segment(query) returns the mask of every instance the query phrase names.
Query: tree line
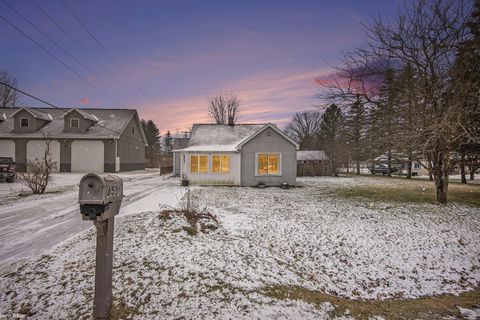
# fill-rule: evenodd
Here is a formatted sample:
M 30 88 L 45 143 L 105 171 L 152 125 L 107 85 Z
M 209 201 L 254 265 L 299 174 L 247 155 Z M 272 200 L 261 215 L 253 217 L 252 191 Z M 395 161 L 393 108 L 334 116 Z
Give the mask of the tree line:
M 357 174 L 360 170 L 360 162 L 368 161 L 374 165 L 376 157 L 383 156 L 390 170 L 394 160 L 407 159 L 407 178 L 411 177 L 411 165 L 413 161 L 421 164 L 428 172 L 435 184 L 437 202 L 447 203 L 449 176 L 454 166 L 459 166 L 462 174 L 462 182 L 466 183 L 465 173 L 468 168 L 472 179 L 480 166 L 480 0 L 471 1 L 453 0 L 414 1 L 407 2 L 394 19 L 387 22 L 380 17 L 365 25 L 367 41 L 362 45 L 349 52 L 342 53 L 340 62 L 335 68 L 335 78 L 329 82 L 321 81 L 324 89 L 317 97 L 323 101 L 324 112 L 318 111 L 295 114 L 285 131 L 296 139 L 303 149 L 323 149 L 329 157 L 335 173 L 338 163 L 351 160 L 355 163 Z

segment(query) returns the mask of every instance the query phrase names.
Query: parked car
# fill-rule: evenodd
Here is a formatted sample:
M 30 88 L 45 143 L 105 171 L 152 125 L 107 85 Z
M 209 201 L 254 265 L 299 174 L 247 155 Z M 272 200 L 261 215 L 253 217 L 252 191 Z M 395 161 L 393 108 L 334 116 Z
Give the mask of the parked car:
M 4 182 L 5 181 L 9 183 L 12 183 L 16 181 L 17 177 L 17 175 L 15 163 L 11 157 L 0 157 L 0 182 Z
M 372 174 L 378 174 L 387 175 L 389 171 L 388 166 L 385 164 L 380 164 L 378 165 L 373 166 L 375 167 L 370 166 L 369 169 Z M 400 167 L 391 167 L 390 169 L 390 173 L 394 173 L 398 171 L 399 171 Z

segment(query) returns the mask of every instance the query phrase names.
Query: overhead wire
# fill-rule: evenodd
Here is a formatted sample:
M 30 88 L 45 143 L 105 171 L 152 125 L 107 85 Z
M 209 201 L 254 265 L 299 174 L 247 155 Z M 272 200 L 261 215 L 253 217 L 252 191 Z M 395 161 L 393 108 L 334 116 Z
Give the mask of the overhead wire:
M 119 91 L 101 76 L 92 70 L 83 63 L 76 58 L 65 49 L 62 46 L 62 50 L 91 74 L 102 82 L 118 95 L 123 96 L 130 104 L 135 105 L 136 103 L 126 95 L 123 91 Z M 32 0 L 29 1 L 58 28 L 73 42 L 78 46 L 87 54 L 89 53 L 81 46 L 79 42 L 74 39 L 60 24 L 43 9 L 37 4 Z M 59 46 L 58 43 L 55 45 Z M 4 1 L 6 0 L 1 0 Z
M 87 33 L 97 44 L 110 60 L 126 75 L 127 75 L 130 80 L 135 86 L 137 90 L 141 92 L 146 96 L 146 94 L 143 89 L 140 88 L 140 87 L 133 78 L 122 66 L 98 39 L 89 28 L 88 28 L 65 2 L 64 0 L 60 0 L 60 1 L 65 8 L 82 27 Z M 146 98 L 148 100 L 149 100 L 147 96 Z M 151 101 L 150 104 L 152 104 Z M 148 107 L 148 105 L 145 106 Z
M 71 109 L 69 108 L 63 108 L 59 107 L 54 104 L 43 99 L 39 98 L 32 94 L 26 92 L 22 90 L 8 84 L 2 81 L 0 81 L 0 85 L 3 85 L 22 94 L 47 105 L 56 109 L 62 110 L 63 111 Z M 109 128 L 97 123 L 95 125 L 102 128 L 119 135 L 119 137 L 122 133 Z M 125 135 L 124 137 L 131 139 L 137 142 L 139 142 L 146 143 L 142 140 L 139 140 L 135 138 Z
M 66 63 L 61 59 L 47 49 L 21 29 L 11 22 L 4 17 L 0 15 L 0 19 L 1 19 L 6 23 L 23 35 L 25 37 L 31 41 L 46 53 L 73 73 L 79 78 L 84 81 L 95 89 L 97 89 L 89 80 L 85 78 Z

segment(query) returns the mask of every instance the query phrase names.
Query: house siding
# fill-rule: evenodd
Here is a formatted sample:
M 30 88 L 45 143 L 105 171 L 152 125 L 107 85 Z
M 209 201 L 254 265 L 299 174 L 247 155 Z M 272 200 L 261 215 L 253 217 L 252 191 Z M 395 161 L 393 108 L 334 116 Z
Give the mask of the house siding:
M 271 128 L 268 128 L 243 145 L 241 152 L 241 186 L 255 186 L 262 182 L 268 186 L 279 186 L 283 181 L 291 185 L 296 185 L 297 168 L 296 151 L 296 146 L 275 131 Z M 256 176 L 256 153 L 281 153 L 281 176 Z
M 134 116 L 129 122 L 119 139 L 117 143 L 117 147 L 118 157 L 120 157 L 120 171 L 145 170 L 145 145 L 142 139 L 140 131 L 140 124 L 137 117 Z M 134 128 L 134 132 L 132 132 L 132 127 Z M 112 164 L 109 159 L 109 165 Z M 113 160 L 113 166 L 116 162 Z
M 94 123 L 90 120 L 83 118 L 83 116 L 78 112 L 74 110 L 64 116 L 64 132 L 84 132 L 88 130 L 93 124 Z M 70 125 L 70 119 L 75 118 L 79 119 L 79 128 L 71 128 Z
M 25 110 L 20 110 L 14 117 L 14 132 L 22 133 L 33 132 L 34 132 L 43 127 L 48 121 L 40 119 L 35 118 L 34 116 Z M 22 127 L 20 126 L 20 122 L 21 118 L 28 118 L 29 120 L 29 126 L 27 127 Z
M 240 153 L 224 152 L 180 152 L 178 154 L 180 159 L 181 175 L 185 174 L 190 183 L 194 185 L 240 185 L 240 164 L 241 158 Z M 208 173 L 190 173 L 190 155 L 208 155 Z M 229 155 L 230 173 L 212 173 L 212 155 Z M 185 156 L 185 163 L 183 163 L 183 156 Z

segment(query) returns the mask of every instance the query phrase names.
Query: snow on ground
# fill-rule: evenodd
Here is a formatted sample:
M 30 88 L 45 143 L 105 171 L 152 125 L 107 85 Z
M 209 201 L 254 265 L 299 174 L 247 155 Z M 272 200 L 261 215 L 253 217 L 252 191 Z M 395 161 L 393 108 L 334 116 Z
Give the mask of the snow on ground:
M 122 216 L 116 219 L 115 236 L 114 281 L 115 310 L 121 309 L 135 319 L 212 318 L 274 318 L 278 319 L 307 318 L 324 319 L 333 318 L 333 306 L 327 303 L 317 306 L 298 300 L 278 300 L 265 294 L 266 289 L 276 286 L 297 286 L 354 299 L 416 298 L 421 296 L 477 290 L 480 285 L 480 219 L 478 209 L 459 206 L 372 204 L 335 198 L 328 192 L 334 187 L 368 183 L 367 178 L 301 178 L 304 187 L 287 190 L 223 187 L 196 188 L 192 193 L 192 200 L 218 216 L 222 226 L 215 230 L 191 236 L 183 229 L 190 226 L 183 216 L 166 219 L 153 212 Z M 36 318 L 90 318 L 93 293 L 95 232 L 90 228 L 41 256 L 21 265 L 0 276 L 0 313 L 21 312 Z M 392 183 L 384 179 L 373 180 L 369 183 L 383 184 Z
M 82 221 L 79 213 L 78 196 L 78 184 L 83 174 L 69 173 L 54 174 L 53 180 L 47 193 L 43 195 L 32 195 L 25 197 L 12 197 L 12 193 L 0 194 L 0 270 L 21 259 L 37 255 L 71 237 L 79 232 L 92 227 L 91 223 Z M 117 173 L 124 180 L 124 197 L 120 215 L 150 211 L 159 211 L 159 205 L 175 205 L 181 194 L 181 190 L 178 179 L 166 179 L 158 175 L 158 171 L 138 171 L 136 172 Z M 6 192 L 5 185 L 12 188 L 13 195 L 21 191 L 22 186 L 19 182 L 13 184 L 0 184 L 2 192 Z

